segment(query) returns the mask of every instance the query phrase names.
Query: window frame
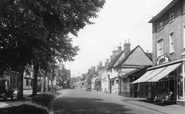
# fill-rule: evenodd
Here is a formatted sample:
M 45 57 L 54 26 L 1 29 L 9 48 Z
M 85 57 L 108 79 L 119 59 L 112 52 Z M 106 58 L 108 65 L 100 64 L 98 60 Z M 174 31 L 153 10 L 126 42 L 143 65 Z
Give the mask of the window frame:
M 175 14 L 174 10 L 171 10 L 169 14 L 169 23 L 173 22 L 173 21 L 175 18 Z
M 169 38 L 169 49 L 170 53 L 173 53 L 175 51 L 174 40 L 174 33 L 172 33 L 174 32 L 170 33 Z

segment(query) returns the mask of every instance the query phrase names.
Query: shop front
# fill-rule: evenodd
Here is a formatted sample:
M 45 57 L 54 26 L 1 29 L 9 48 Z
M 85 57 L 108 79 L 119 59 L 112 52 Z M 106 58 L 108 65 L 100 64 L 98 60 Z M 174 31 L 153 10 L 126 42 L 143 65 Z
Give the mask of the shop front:
M 155 101 L 170 102 L 174 102 L 178 104 L 185 105 L 185 68 L 185 64 L 184 60 L 177 60 L 179 61 L 175 61 L 164 64 L 149 68 L 148 69 L 146 73 L 138 79 L 131 84 L 144 83 L 142 82 L 147 83 L 147 99 Z

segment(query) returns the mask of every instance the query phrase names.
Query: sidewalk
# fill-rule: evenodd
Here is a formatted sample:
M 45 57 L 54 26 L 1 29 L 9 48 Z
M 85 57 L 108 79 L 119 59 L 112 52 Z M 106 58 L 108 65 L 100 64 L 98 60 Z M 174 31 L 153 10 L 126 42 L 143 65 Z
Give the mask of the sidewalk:
M 124 102 L 139 106 L 145 108 L 156 111 L 157 112 L 164 114 L 185 114 L 185 106 L 178 105 L 173 103 L 169 103 L 155 102 L 150 102 L 146 100 L 148 99 L 144 98 L 129 98 L 118 95 L 112 94 L 108 94 L 110 95 L 114 95 L 111 97 L 116 97 Z M 105 94 L 107 94 L 106 92 Z
M 135 105 L 149 109 L 165 114 L 185 114 L 185 107 L 180 105 L 169 103 L 163 103 L 157 102 L 159 103 L 149 102 L 145 99 L 141 99 L 137 98 L 129 99 L 125 98 L 125 102 Z

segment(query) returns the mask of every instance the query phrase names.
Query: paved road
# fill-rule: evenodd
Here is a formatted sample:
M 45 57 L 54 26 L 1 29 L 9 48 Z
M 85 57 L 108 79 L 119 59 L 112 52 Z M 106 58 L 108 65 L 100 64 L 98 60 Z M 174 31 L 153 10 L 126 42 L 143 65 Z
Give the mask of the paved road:
M 50 110 L 53 110 L 53 113 L 56 114 L 161 114 L 161 112 L 160 112 L 142 107 L 133 104 L 127 103 L 123 97 L 104 93 L 103 92 L 91 91 L 85 91 L 85 89 L 77 88 L 75 89 L 67 90 L 63 90 L 62 94 L 55 99 L 50 108 Z

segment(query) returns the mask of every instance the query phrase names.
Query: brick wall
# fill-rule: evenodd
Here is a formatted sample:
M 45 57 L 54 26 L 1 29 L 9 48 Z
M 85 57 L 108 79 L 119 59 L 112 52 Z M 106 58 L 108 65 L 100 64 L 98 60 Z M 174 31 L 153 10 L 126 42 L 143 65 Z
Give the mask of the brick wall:
M 157 65 L 156 64 L 157 56 L 157 42 L 161 39 L 163 39 L 163 54 L 165 54 L 169 55 L 170 60 L 177 60 L 181 58 L 181 54 L 183 51 L 183 27 L 185 24 L 185 17 L 182 12 L 182 8 L 181 3 L 179 3 L 172 8 L 174 10 L 175 14 L 175 19 L 172 21 L 169 20 L 169 13 L 171 10 L 171 9 L 158 20 L 160 20 L 162 19 L 164 23 L 164 28 L 159 31 L 158 32 L 156 28 L 157 22 L 157 21 L 153 23 L 153 66 Z M 169 47 L 169 36 L 172 32 L 173 33 L 174 41 L 174 53 L 170 53 Z

